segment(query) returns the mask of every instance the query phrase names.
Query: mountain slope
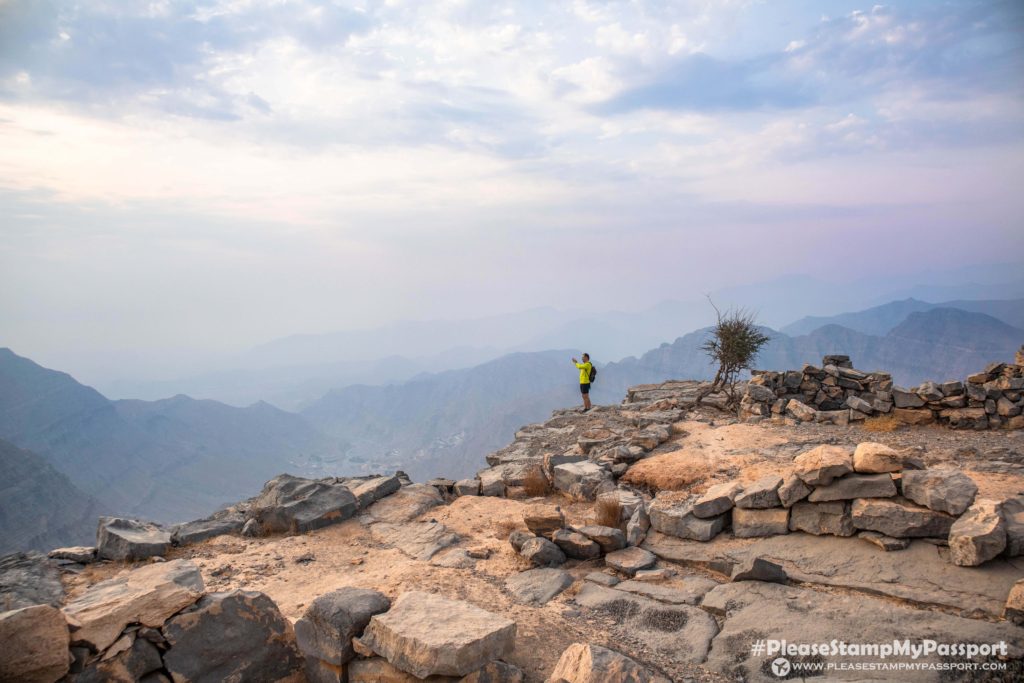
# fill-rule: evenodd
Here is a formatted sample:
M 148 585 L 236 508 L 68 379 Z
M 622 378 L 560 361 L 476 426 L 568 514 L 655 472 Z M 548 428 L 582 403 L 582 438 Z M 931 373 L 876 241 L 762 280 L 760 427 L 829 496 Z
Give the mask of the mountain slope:
M 198 401 L 182 396 L 157 402 L 127 401 L 112 402 L 65 374 L 46 369 L 5 349 L 0 355 L 0 408 L 14 408 L 0 424 L 0 437 L 40 455 L 71 480 L 73 484 L 117 514 L 131 514 L 169 522 L 200 517 L 260 486 L 265 480 L 285 470 L 316 475 L 343 473 L 343 444 L 320 433 L 300 417 L 261 403 L 240 409 L 211 401 Z
M 6 441 L 0 439 L 0 472 L 4 472 L 0 484 L 0 555 L 28 549 L 45 550 L 67 545 L 91 544 L 95 537 L 96 519 L 103 509 L 95 500 L 78 489 L 63 475 L 37 454 L 21 449 Z

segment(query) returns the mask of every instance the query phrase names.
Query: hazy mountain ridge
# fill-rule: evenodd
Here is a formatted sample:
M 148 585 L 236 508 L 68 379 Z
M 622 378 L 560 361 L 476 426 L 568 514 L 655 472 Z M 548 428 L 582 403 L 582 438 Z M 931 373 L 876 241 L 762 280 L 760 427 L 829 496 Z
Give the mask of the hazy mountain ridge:
M 300 416 L 263 404 L 242 408 L 180 396 L 155 402 L 109 400 L 65 374 L 49 370 L 5 349 L 0 357 L 0 409 L 10 405 L 18 408 L 3 422 L 0 437 L 38 453 L 82 490 L 115 511 L 171 522 L 202 516 L 231 501 L 283 470 L 331 475 L 343 467 L 343 445 L 313 428 Z
M 883 336 L 904 321 L 912 313 L 929 311 L 938 308 L 953 308 L 969 312 L 982 313 L 996 318 L 1013 327 L 1024 328 L 1024 299 L 994 300 L 959 300 L 940 303 L 931 303 L 912 298 L 899 301 L 895 301 L 860 311 L 830 316 L 808 316 L 781 328 L 780 331 L 790 336 L 797 336 L 808 334 L 825 325 L 836 324 L 867 334 Z

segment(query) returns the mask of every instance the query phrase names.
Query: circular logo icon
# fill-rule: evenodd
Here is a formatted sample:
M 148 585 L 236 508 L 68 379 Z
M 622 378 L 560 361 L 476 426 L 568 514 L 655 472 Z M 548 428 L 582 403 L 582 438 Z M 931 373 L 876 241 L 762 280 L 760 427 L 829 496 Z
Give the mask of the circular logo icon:
M 791 670 L 790 662 L 785 657 L 779 657 L 772 661 L 771 666 L 773 674 L 778 677 L 783 677 L 789 674 Z

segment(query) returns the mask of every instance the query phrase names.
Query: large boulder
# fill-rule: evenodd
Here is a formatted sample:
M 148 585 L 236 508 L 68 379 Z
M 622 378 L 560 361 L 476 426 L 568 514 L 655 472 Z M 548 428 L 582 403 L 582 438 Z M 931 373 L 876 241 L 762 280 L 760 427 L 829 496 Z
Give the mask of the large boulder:
M 63 602 L 64 592 L 59 570 L 53 562 L 39 552 L 31 551 L 26 553 L 15 553 L 0 558 L 0 609 L 11 610 L 41 604 L 47 604 L 57 607 Z
M 525 507 L 523 514 L 523 520 L 528 529 L 537 536 L 551 537 L 554 532 L 564 527 L 565 523 L 564 514 L 559 506 L 548 504 L 539 503 Z
M 801 531 L 815 535 L 821 535 L 852 536 L 855 532 L 848 502 L 842 501 L 815 503 L 801 501 L 795 504 L 790 509 L 789 526 L 790 531 Z
M 966 475 L 958 470 L 946 469 L 927 469 L 925 470 L 910 470 L 902 473 L 902 495 L 909 499 L 932 510 L 944 512 L 956 516 L 963 514 L 973 502 L 978 490 L 977 485 Z
M 630 576 L 634 576 L 638 571 L 650 568 L 656 563 L 657 559 L 655 555 L 645 549 L 637 547 L 631 547 L 612 552 L 605 556 L 606 565 Z
M 887 473 L 881 474 L 852 474 L 835 479 L 828 485 L 817 487 L 811 492 L 807 499 L 811 503 L 845 500 L 851 500 L 857 498 L 882 498 L 895 496 L 898 492 L 891 475 Z
M 692 507 L 692 514 L 703 519 L 716 517 L 726 512 L 732 508 L 738 495 L 743 491 L 742 486 L 737 482 L 728 482 L 711 486 L 701 495 L 697 498 Z
M 998 502 L 991 500 L 978 500 L 952 525 L 948 539 L 951 558 L 954 564 L 961 566 L 977 566 L 998 556 L 1006 547 L 1006 530 Z
M 274 681 L 293 676 L 302 669 L 302 659 L 296 646 L 292 626 L 269 597 L 261 592 L 234 590 L 229 592 L 209 594 L 198 601 L 194 607 L 177 615 L 164 626 L 163 633 L 170 647 L 163 657 L 165 667 L 175 681 L 192 681 L 201 682 L 257 680 Z
M 892 448 L 884 444 L 872 442 L 864 442 L 857 445 L 853 457 L 853 466 L 855 471 L 859 473 L 887 473 L 900 471 L 903 466 L 903 458 L 901 454 Z
M 480 668 L 491 661 L 508 655 L 514 647 L 516 624 L 505 617 L 486 611 L 466 602 L 448 599 L 434 594 L 411 591 L 400 596 L 389 611 L 373 617 L 361 639 L 367 646 L 400 669 L 421 678 L 433 675 L 464 676 Z
M 96 584 L 65 605 L 64 611 L 79 623 L 80 627 L 74 634 L 74 641 L 85 643 L 102 652 L 115 641 L 126 626 L 133 623 L 156 628 L 162 626 L 168 617 L 196 602 L 204 592 L 204 584 L 198 567 L 189 560 L 175 560 L 141 567 Z
M 599 465 L 588 461 L 559 464 L 553 468 L 553 480 L 554 488 L 572 496 L 593 501 L 600 492 L 614 488 L 610 473 Z
M 732 525 L 733 535 L 738 538 L 760 537 L 784 534 L 789 532 L 788 522 L 790 510 L 782 507 L 764 509 L 746 508 L 735 507 L 732 512 Z
M 117 517 L 100 517 L 97 533 L 97 556 L 101 559 L 124 561 L 133 561 L 155 556 L 165 556 L 171 545 L 171 532 L 153 523 Z
M 743 490 L 735 499 L 735 506 L 739 508 L 752 509 L 761 509 L 778 507 L 782 504 L 778 492 L 783 483 L 783 478 L 777 475 L 767 475 L 745 486 Z
M 693 514 L 693 500 L 681 500 L 659 494 L 650 504 L 649 511 L 651 526 L 655 531 L 676 537 L 702 541 L 709 541 L 726 527 L 730 513 L 726 512 L 713 517 L 702 519 Z
M 49 605 L 35 605 L 0 613 L 0 681 L 17 681 L 27 683 L 52 683 L 63 677 L 69 670 L 69 636 L 68 625 L 61 611 Z
M 566 561 L 566 557 L 562 550 L 550 540 L 540 537 L 535 537 L 528 540 L 521 546 L 520 554 L 533 565 L 539 567 L 552 567 L 561 565 Z
M 574 643 L 564 651 L 547 681 L 554 683 L 669 683 L 669 679 L 643 666 L 625 655 L 597 645 L 586 643 Z
M 601 525 L 589 525 L 578 528 L 578 531 L 598 544 L 603 552 L 607 553 L 622 549 L 626 546 L 625 536 L 620 529 Z
M 897 538 L 908 538 L 925 537 L 946 538 L 955 520 L 951 515 L 914 504 L 904 498 L 898 497 L 879 499 L 855 499 L 851 506 L 851 514 L 854 528 L 875 531 L 885 535 Z
M 267 482 L 259 496 L 254 500 L 248 514 L 250 518 L 256 519 L 266 532 L 306 532 L 341 522 L 353 516 L 358 508 L 356 498 L 346 486 L 340 483 L 306 479 L 283 474 Z
M 175 545 L 188 545 L 221 535 L 239 533 L 246 522 L 245 516 L 241 512 L 225 510 L 203 519 L 176 525 L 171 528 L 171 542 Z
M 380 592 L 365 588 L 344 587 L 317 597 L 306 610 L 302 618 L 295 623 L 295 635 L 298 647 L 306 657 L 314 657 L 336 666 L 346 663 L 355 656 L 351 641 L 362 633 L 373 615 L 386 611 L 390 606 L 390 600 Z
M 795 472 L 808 486 L 821 486 L 828 485 L 833 479 L 840 477 L 853 471 L 853 463 L 849 448 L 831 445 L 821 445 L 799 455 L 794 460 Z
M 562 551 L 566 556 L 574 559 L 585 560 L 597 558 L 601 555 L 601 547 L 597 543 L 581 533 L 567 529 L 561 529 L 552 534 L 552 540 Z
M 513 575 L 506 580 L 505 586 L 515 601 L 523 604 L 542 605 L 546 603 L 570 586 L 573 582 L 572 576 L 564 570 L 552 568 L 536 568 Z

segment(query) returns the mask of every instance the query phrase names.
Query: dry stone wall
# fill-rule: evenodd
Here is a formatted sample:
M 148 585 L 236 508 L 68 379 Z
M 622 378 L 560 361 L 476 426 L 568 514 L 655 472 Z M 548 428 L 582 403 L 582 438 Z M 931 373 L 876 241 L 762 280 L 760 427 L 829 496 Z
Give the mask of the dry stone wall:
M 1019 351 L 1016 364 L 994 363 L 963 381 L 926 382 L 916 387 L 906 388 L 894 385 L 890 373 L 861 371 L 853 368 L 849 357 L 844 355 L 824 356 L 821 368 L 807 364 L 802 369 L 780 372 L 755 370 L 741 401 L 741 416 L 751 421 L 763 419 L 803 422 L 829 422 L 842 425 L 874 416 L 891 415 L 904 424 L 914 425 L 941 424 L 954 429 L 1024 429 L 1024 359 Z
M 729 529 L 736 538 L 764 537 L 799 532 L 815 535 L 857 536 L 887 551 L 906 549 L 911 539 L 927 539 L 950 548 L 949 561 L 960 566 L 976 566 L 1000 556 L 1017 557 L 1024 549 L 1024 495 L 1001 500 L 977 499 L 978 487 L 970 477 L 958 469 L 923 469 L 919 461 L 880 443 L 865 442 L 852 451 L 842 446 L 821 445 L 796 456 L 792 475 L 769 475 L 745 485 L 730 481 L 713 486 L 702 494 L 682 495 L 678 492 L 660 492 L 647 506 L 651 529 L 664 535 L 706 543 Z

